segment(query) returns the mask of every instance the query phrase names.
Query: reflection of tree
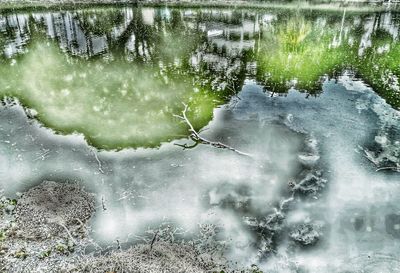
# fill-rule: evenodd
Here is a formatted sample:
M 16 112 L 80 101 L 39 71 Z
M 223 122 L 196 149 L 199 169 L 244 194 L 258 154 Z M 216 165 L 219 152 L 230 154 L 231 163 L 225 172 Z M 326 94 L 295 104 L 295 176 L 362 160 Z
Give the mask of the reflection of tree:
M 286 24 L 279 26 L 279 31 L 278 29 L 277 36 L 279 41 L 287 51 L 291 52 L 300 50 L 303 44 L 302 43 L 305 39 L 311 32 L 311 22 L 307 21 L 303 17 L 297 14 L 293 18 L 289 19 Z
M 5 47 L 7 40 L 7 36 L 0 32 L 0 50 L 3 51 Z M 3 54 L 0 54 L 0 61 L 2 56 L 3 57 L 4 57 L 4 53 L 2 51 L 1 53 Z
M 118 9 L 102 9 L 98 10 L 84 10 L 80 12 L 74 14 L 74 18 L 78 20 L 80 24 L 87 34 L 91 34 L 99 36 L 106 35 L 110 33 L 115 26 L 121 25 L 124 21 L 124 16 L 122 10 Z
M 26 16 L 28 24 L 13 21 L 16 14 L 5 15 L 3 28 L 0 34 L 0 46 L 3 48 L 10 43 L 14 46 L 25 47 L 24 43 L 17 44 L 18 36 L 22 33 L 26 43 L 30 39 L 45 43 L 47 39 L 43 36 L 50 28 L 57 32 L 53 35 L 62 48 L 76 55 L 93 59 L 96 54 L 98 59 L 106 58 L 108 62 L 119 62 L 140 64 L 157 71 L 157 75 L 166 82 L 178 78 L 197 89 L 215 92 L 221 100 L 225 100 L 240 90 L 246 77 L 246 64 L 257 62 L 255 72 L 259 81 L 272 91 L 284 93 L 292 86 L 313 93 L 321 91 L 320 77 L 326 74 L 336 77 L 345 67 L 354 69 L 394 105 L 399 105 L 398 96 L 394 89 L 399 74 L 399 46 L 392 33 L 386 29 L 387 13 L 368 14 L 355 16 L 344 11 L 340 13 L 324 14 L 309 12 L 277 13 L 277 20 L 265 27 L 260 38 L 256 43 L 256 51 L 242 49 L 236 54 L 231 54 L 229 45 L 252 41 L 254 33 L 241 30 L 243 20 L 252 21 L 262 18 L 261 12 L 259 18 L 255 12 L 221 10 L 218 12 L 206 10 L 199 10 L 188 15 L 181 9 L 166 10 L 161 8 L 150 11 L 151 20 L 146 20 L 145 9 L 106 9 L 91 9 L 73 12 L 52 13 L 50 17 Z M 224 32 L 219 38 L 219 44 L 213 43 L 207 36 L 207 29 L 220 29 Z M 96 38 L 98 47 L 100 42 L 106 45 L 103 51 L 99 50 L 95 52 Z M 199 63 L 194 66 L 191 62 L 191 58 L 197 58 Z M 367 40 L 362 43 L 365 48 L 360 52 L 360 40 Z M 391 18 L 390 24 L 397 20 L 394 13 Z M 374 26 L 370 34 L 366 28 L 370 25 Z M 214 59 L 207 62 L 205 55 Z M 35 33 L 43 34 L 39 39 Z M 355 24 L 354 17 L 360 22 Z M 224 67 L 217 63 L 224 63 Z
M 389 33 L 386 25 L 382 23 L 388 14 L 377 13 L 372 17 L 368 15 L 359 16 L 360 23 L 354 26 L 350 19 L 347 23 L 345 10 L 341 16 L 335 15 L 316 16 L 305 17 L 297 14 L 291 17 L 282 17 L 273 25 L 265 30 L 262 38 L 259 42 L 256 58 L 258 62 L 258 80 L 273 92 L 285 93 L 291 86 L 312 93 L 321 91 L 320 77 L 326 74 L 330 76 L 339 76 L 343 70 L 348 68 L 355 71 L 393 106 L 400 107 L 399 93 L 400 61 L 400 46 L 393 33 Z
M 1 52 L 0 56 L 5 57 L 4 53 L 5 47 L 9 46 L 17 51 L 17 53 L 21 53 L 23 50 L 23 44 L 29 40 L 29 29 L 24 19 L 24 17 L 20 18 L 15 14 L 6 14 L 2 16 L 2 18 L 4 23 L 0 33 L 0 48 Z M 18 40 L 18 43 L 13 42 Z
M 371 47 L 367 48 L 362 56 L 356 64 L 357 70 L 361 77 L 370 85 L 393 106 L 400 109 L 400 90 L 399 86 L 400 70 L 400 45 L 397 41 L 393 39 L 392 35 L 383 29 L 376 29 L 371 36 Z
M 133 17 L 129 24 L 116 41 L 112 41 L 110 47 L 112 52 L 116 55 L 120 55 L 125 53 L 125 48 L 130 38 L 134 36 L 134 52 L 137 59 L 145 60 L 146 56 L 141 56 L 144 55 L 139 52 L 146 52 L 152 54 L 151 48 L 157 43 L 157 39 L 154 27 L 144 24 L 142 16 L 140 9 L 133 9 Z M 152 59 L 150 54 L 148 58 Z
M 300 90 L 304 90 L 310 93 L 321 92 L 321 83 L 320 78 L 326 74 L 333 76 L 341 72 L 343 68 L 350 64 L 355 56 L 348 43 L 342 42 L 344 17 L 337 16 L 325 18 L 312 17 L 306 17 L 297 13 L 289 18 L 283 17 L 263 33 L 263 37 L 259 43 L 257 59 L 259 63 L 258 75 L 258 79 L 274 92 L 285 93 L 292 86 Z M 336 40 L 340 41 L 335 43 Z
M 94 30 L 85 29 L 84 19 L 71 16 L 59 16 L 61 23 L 58 31 L 66 31 L 56 35 L 57 39 L 49 41 L 44 20 L 35 20 L 29 17 L 29 25 L 31 41 L 27 46 L 29 50 L 24 55 L 14 56 L 19 58 L 17 67 L 4 66 L 1 72 L 5 77 L 1 79 L 1 86 L 13 86 L 7 90 L 0 88 L 0 94 L 18 97 L 23 104 L 38 110 L 38 117 L 45 125 L 65 133 L 77 131 L 83 133 L 93 145 L 103 148 L 112 148 L 150 146 L 157 146 L 162 141 L 167 141 L 186 134 L 187 129 L 172 116 L 182 110 L 181 101 L 187 102 L 191 111 L 187 113 L 196 131 L 211 121 L 214 106 L 223 102 L 230 91 L 224 92 L 233 86 L 239 88 L 243 84 L 231 75 L 232 82 L 220 92 L 213 92 L 212 83 L 216 76 L 210 72 L 212 68 L 198 70 L 190 64 L 190 59 L 196 52 L 204 50 L 204 34 L 195 27 L 189 28 L 180 11 L 173 11 L 169 20 L 163 20 L 156 12 L 153 25 L 145 24 L 140 9 L 134 9 L 132 18 L 118 37 L 100 31 L 112 31 L 115 27 L 105 24 L 96 31 L 96 35 L 107 36 L 109 53 L 105 56 L 113 55 L 111 59 L 96 58 L 83 54 L 88 59 L 63 53 L 54 45 L 69 36 L 68 45 L 73 41 L 80 42 L 78 30 L 84 34 L 84 41 L 90 40 Z M 126 58 L 127 43 L 134 37 L 134 60 Z M 151 54 L 144 59 L 143 52 Z M 67 27 L 64 20 L 70 20 Z

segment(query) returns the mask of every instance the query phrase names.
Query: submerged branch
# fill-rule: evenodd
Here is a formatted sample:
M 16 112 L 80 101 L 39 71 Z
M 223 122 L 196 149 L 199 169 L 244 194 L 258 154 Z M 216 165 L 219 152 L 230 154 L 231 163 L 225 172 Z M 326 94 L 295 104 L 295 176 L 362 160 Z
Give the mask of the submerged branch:
M 400 172 L 400 167 L 390 166 L 386 167 L 381 167 L 377 169 L 376 168 L 376 172 L 382 171 L 385 170 L 392 170 L 398 172 Z
M 98 164 L 98 169 L 100 173 L 104 174 L 104 171 L 102 167 L 102 163 L 99 158 L 96 150 L 95 149 L 94 147 L 92 150 L 91 148 L 92 153 L 93 153 L 96 160 Z
M 185 143 L 185 144 L 174 143 L 174 145 L 181 147 L 185 150 L 186 149 L 191 149 L 196 147 L 199 143 L 200 142 L 196 142 L 192 145 L 189 145 Z
M 378 160 L 374 158 L 370 151 L 367 150 L 360 147 L 364 152 L 364 154 L 365 158 L 369 160 L 369 161 L 375 165 L 376 169 L 375 171 L 378 172 L 388 170 L 399 172 L 400 172 L 400 168 L 399 164 L 395 164 L 398 166 L 382 166 L 380 165 Z
M 158 229 L 156 232 L 157 233 L 155 233 L 150 245 L 150 250 L 148 251 L 152 251 L 155 241 L 156 242 L 159 231 Z
M 102 203 L 102 207 L 103 211 L 106 211 L 107 209 L 105 204 L 105 200 L 104 196 L 102 196 L 101 203 Z
M 218 148 L 223 149 L 227 149 L 235 152 L 241 155 L 247 156 L 251 156 L 250 154 L 242 152 L 232 147 L 220 142 L 211 141 L 203 137 L 196 131 L 188 118 L 186 114 L 188 109 L 188 105 L 184 103 L 183 102 L 184 108 L 183 112 L 182 110 L 182 115 L 173 115 L 176 117 L 180 119 L 186 123 L 189 127 L 190 137 L 195 143 L 194 145 L 190 146 L 186 144 L 175 144 L 175 145 L 183 147 L 184 149 L 193 148 L 199 144 L 204 144 L 212 146 Z

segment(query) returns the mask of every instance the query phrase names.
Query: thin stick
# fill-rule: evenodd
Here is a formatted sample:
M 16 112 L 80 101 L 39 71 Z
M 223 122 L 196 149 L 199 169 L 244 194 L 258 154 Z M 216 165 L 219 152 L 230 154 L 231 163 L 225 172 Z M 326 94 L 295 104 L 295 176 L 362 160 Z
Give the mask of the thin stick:
M 64 228 L 67 233 L 74 244 L 77 245 L 77 244 L 76 240 L 75 240 L 70 232 L 67 227 L 60 223 L 56 222 L 57 224 Z
M 400 167 L 396 167 L 392 166 L 394 167 L 381 167 L 377 169 L 376 168 L 376 172 L 378 172 L 384 170 L 393 170 L 399 172 L 400 172 Z
M 98 169 L 100 173 L 104 174 L 104 170 L 102 168 L 102 163 L 98 157 L 97 152 L 95 149 L 91 149 L 98 164 Z
M 157 230 L 151 242 L 150 248 L 150 252 L 153 248 L 153 246 L 157 238 L 159 231 L 160 230 Z
M 105 205 L 105 199 L 103 195 L 102 197 L 102 207 L 103 211 L 106 211 L 107 209 Z
M 217 148 L 226 149 L 233 151 L 241 155 L 247 156 L 251 157 L 251 155 L 247 153 L 242 152 L 232 147 L 227 145 L 220 142 L 216 142 L 208 140 L 203 137 L 196 131 L 186 115 L 187 109 L 188 111 L 188 107 L 189 106 L 184 103 L 183 102 L 184 108 L 182 112 L 182 116 L 178 115 L 173 115 L 176 117 L 182 120 L 189 126 L 190 138 L 197 143 L 199 143 L 209 145 Z M 187 146 L 186 144 L 182 145 L 177 145 L 183 147 L 184 147 L 184 149 L 188 148 L 192 148 L 191 146 Z
M 79 222 L 81 228 L 82 227 L 87 234 L 88 230 L 86 226 L 79 218 L 75 218 L 76 221 Z

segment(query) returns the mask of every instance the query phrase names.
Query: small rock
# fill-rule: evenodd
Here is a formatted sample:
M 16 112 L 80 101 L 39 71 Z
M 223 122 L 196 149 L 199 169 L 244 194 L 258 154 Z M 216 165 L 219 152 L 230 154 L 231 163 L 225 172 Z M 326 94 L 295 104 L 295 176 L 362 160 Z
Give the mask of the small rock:
M 289 235 L 295 242 L 300 244 L 304 246 L 312 245 L 316 243 L 319 239 L 320 237 L 320 233 L 316 228 L 316 227 L 311 224 L 302 224 L 298 226 L 292 231 L 291 231 Z

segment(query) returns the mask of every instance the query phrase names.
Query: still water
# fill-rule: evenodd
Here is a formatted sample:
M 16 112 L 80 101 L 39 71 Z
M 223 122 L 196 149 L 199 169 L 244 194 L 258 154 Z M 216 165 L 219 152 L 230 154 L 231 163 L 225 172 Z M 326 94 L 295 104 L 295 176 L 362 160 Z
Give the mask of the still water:
M 99 209 L 92 221 L 93 235 L 99 243 L 129 245 L 152 235 L 157 228 L 169 228 L 176 239 L 200 237 L 205 226 L 215 226 L 215 234 L 210 243 L 217 245 L 229 259 L 244 265 L 256 264 L 266 272 L 395 272 L 400 270 L 400 174 L 400 85 L 400 14 L 390 10 L 373 13 L 342 9 L 338 10 L 238 9 L 120 7 L 73 10 L 4 12 L 0 17 L 0 95 L 4 98 L 0 113 L 0 186 L 9 195 L 28 189 L 44 180 L 77 181 L 96 194 L 106 210 Z M 189 137 L 188 124 L 178 118 L 188 104 L 187 118 L 205 139 L 223 143 L 246 154 L 194 142 Z M 309 245 L 297 236 L 301 230 L 312 240 Z

